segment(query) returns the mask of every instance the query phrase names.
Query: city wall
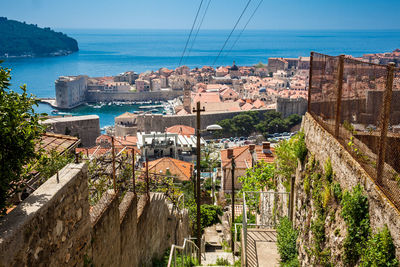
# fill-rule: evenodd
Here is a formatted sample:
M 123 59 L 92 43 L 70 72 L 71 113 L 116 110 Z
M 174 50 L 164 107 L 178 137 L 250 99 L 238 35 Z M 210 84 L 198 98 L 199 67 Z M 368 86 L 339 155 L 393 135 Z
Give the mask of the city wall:
M 303 115 L 306 113 L 307 109 L 307 100 L 303 98 L 294 99 L 278 98 L 277 99 L 277 112 L 280 112 L 284 118 L 285 118 L 293 114 Z
M 148 132 L 155 131 L 164 132 L 166 128 L 170 127 L 174 125 L 184 125 L 196 128 L 196 114 L 182 115 L 166 115 L 154 114 L 148 115 L 144 115 L 138 116 L 137 123 L 138 121 L 138 130 Z M 246 111 L 237 111 L 233 112 L 204 113 L 201 114 L 201 129 L 205 129 L 209 125 L 214 124 L 224 119 L 230 119 L 237 115 L 238 115 Z M 265 113 L 274 109 L 261 109 L 259 110 L 254 110 L 261 113 Z
M 49 118 L 41 123 L 48 126 L 48 131 L 59 134 L 64 134 L 78 137 L 81 141 L 81 144 L 85 147 L 89 147 L 94 146 L 96 142 L 96 138 L 100 135 L 100 129 L 99 116 L 95 115 L 88 115 L 84 116 L 73 116 L 69 117 Z
M 160 91 L 138 92 L 90 92 L 90 91 L 86 93 L 86 102 L 91 103 L 103 102 L 120 101 L 122 102 L 127 101 L 146 101 L 150 100 L 155 101 L 164 101 L 171 100 L 178 97 L 183 95 L 183 90 L 172 90 L 170 91 Z
M 0 266 L 87 266 L 93 264 L 93 266 L 150 266 L 153 258 L 161 257 L 166 249 L 173 244 L 182 244 L 183 240 L 188 234 L 188 216 L 186 212 L 174 210 L 166 201 L 164 195 L 157 193 L 150 194 L 150 199 L 143 195 L 139 200 L 132 192 L 127 192 L 121 202 L 112 190 L 105 193 L 100 201 L 93 207 L 89 207 L 88 197 L 87 166 L 82 163 L 68 165 L 59 172 L 59 178 L 53 176 L 17 207 L 6 216 L 0 220 Z
M 333 136 L 325 130 L 307 113 L 303 118 L 302 127 L 305 133 L 305 139 L 308 150 L 320 163 L 322 168 L 327 159 L 330 159 L 335 176 L 335 180 L 339 182 L 343 190 L 350 190 L 359 183 L 363 186 L 364 191 L 368 198 L 369 204 L 370 223 L 374 233 L 386 224 L 392 236 L 396 249 L 397 256 L 400 260 L 400 213 L 369 176 L 360 165 Z M 340 210 L 336 210 L 336 219 L 333 225 L 329 227 L 330 221 L 328 218 L 325 223 L 328 228 L 326 240 L 331 248 L 337 248 L 338 251 L 331 251 L 335 255 L 341 255 L 340 245 L 346 234 L 346 227 L 342 217 L 340 215 Z M 295 193 L 296 205 L 296 213 L 294 222 L 297 227 L 303 227 L 305 223 L 311 219 L 311 214 L 307 215 L 310 209 L 304 209 L 304 205 L 309 206 L 306 200 L 300 173 L 299 169 L 296 176 L 296 189 Z M 310 241 L 304 240 L 300 240 L 299 250 L 300 254 L 300 258 L 305 259 L 302 266 L 308 266 L 311 262 L 307 262 L 308 257 L 302 244 Z M 333 234 L 337 228 L 341 229 L 341 236 L 338 237 Z M 343 266 L 339 261 L 337 266 Z

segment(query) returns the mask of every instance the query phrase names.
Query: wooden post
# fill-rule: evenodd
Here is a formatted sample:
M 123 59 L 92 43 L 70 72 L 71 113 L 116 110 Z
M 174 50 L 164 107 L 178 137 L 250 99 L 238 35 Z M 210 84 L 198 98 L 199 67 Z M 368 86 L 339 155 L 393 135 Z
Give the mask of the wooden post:
M 289 213 L 290 211 L 289 217 L 292 222 L 293 222 L 294 208 L 294 195 L 295 189 L 294 191 L 295 183 L 296 176 L 293 176 L 292 174 L 291 181 L 291 185 L 289 199 L 290 201 L 289 206 L 290 204 Z
M 340 55 L 339 57 L 338 70 L 339 68 L 338 75 L 338 85 L 337 89 L 338 89 L 337 93 L 336 106 L 335 125 L 335 137 L 338 138 L 339 134 L 340 125 L 341 111 L 342 93 L 343 81 L 344 61 L 344 55 Z
M 196 162 L 197 172 L 196 189 L 197 211 L 197 245 L 199 249 L 198 254 L 198 260 L 199 266 L 201 263 L 201 198 L 200 181 L 201 169 L 200 171 L 201 151 L 201 131 L 200 126 L 201 128 L 200 117 L 200 113 L 206 109 L 200 109 L 200 104 L 199 100 L 196 104 L 196 109 L 193 110 L 193 112 L 196 112 L 196 122 L 197 144 L 197 158 Z
M 115 164 L 115 149 L 114 140 L 114 136 L 111 136 L 112 142 L 112 171 L 113 183 L 114 193 L 117 193 L 116 182 Z
M 132 183 L 133 181 L 132 190 L 135 195 L 136 195 L 136 191 L 135 178 L 135 151 L 133 147 L 132 149 Z
M 310 57 L 310 64 L 309 75 L 309 79 L 308 96 L 308 105 L 307 109 L 308 113 L 311 113 L 311 96 L 312 80 L 312 76 L 313 62 L 314 52 L 311 52 Z
M 378 150 L 377 176 L 377 183 L 382 185 L 382 177 L 384 168 L 386 149 L 386 143 L 388 128 L 390 117 L 390 112 L 392 97 L 392 92 L 393 84 L 395 63 L 389 63 L 387 67 L 387 72 L 386 85 L 384 94 L 383 103 L 380 116 L 380 136 Z
M 231 175 L 232 183 L 231 181 L 232 199 L 232 223 L 231 227 L 234 226 L 235 212 L 235 179 L 234 175 L 235 169 L 235 162 L 233 154 L 233 152 L 232 151 L 231 166 Z M 234 257 L 235 249 L 235 240 L 232 239 L 234 238 L 231 238 L 232 242 L 232 246 L 231 244 L 232 250 L 233 255 Z
M 149 200 L 150 195 L 149 194 L 150 189 L 149 188 L 149 164 L 147 156 L 146 159 L 146 193 Z

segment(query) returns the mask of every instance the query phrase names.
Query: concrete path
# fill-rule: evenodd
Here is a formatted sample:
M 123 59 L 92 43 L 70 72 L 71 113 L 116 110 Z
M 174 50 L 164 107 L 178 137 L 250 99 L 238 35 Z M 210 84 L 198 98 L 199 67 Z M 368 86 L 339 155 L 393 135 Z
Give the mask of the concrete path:
M 223 232 L 221 223 L 210 227 L 206 228 L 204 233 L 204 237 L 206 244 L 206 259 L 202 261 L 202 265 L 205 266 L 216 263 L 217 258 L 221 258 L 226 259 L 233 265 L 234 262 L 232 253 L 225 250 L 230 248 L 223 247 L 222 240 L 224 239 Z
M 272 230 L 264 229 L 247 229 L 248 236 L 247 243 L 247 259 L 248 267 L 272 267 L 279 266 L 279 255 L 277 250 L 276 241 L 277 236 L 276 231 Z

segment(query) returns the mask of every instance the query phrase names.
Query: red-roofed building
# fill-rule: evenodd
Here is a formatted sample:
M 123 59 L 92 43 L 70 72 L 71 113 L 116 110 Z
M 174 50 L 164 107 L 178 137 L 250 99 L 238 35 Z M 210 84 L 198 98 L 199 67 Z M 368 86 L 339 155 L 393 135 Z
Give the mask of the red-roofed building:
M 269 142 L 264 142 L 263 145 L 251 145 L 239 147 L 235 147 L 230 149 L 221 150 L 221 157 L 222 179 L 221 183 L 223 192 L 231 193 L 232 183 L 231 168 L 231 157 L 233 156 L 235 160 L 235 190 L 241 190 L 241 185 L 237 178 L 245 175 L 247 169 L 253 167 L 258 162 L 263 161 L 269 163 L 274 163 L 274 148 L 271 147 Z
M 194 167 L 194 164 L 187 162 L 175 159 L 169 157 L 165 157 L 149 162 L 149 172 L 150 174 L 154 173 L 155 174 L 170 175 L 174 177 L 180 181 L 190 181 L 192 172 Z
M 249 103 L 245 103 L 241 108 L 241 110 L 249 111 L 250 110 L 254 109 L 254 106 L 253 105 Z
M 181 135 L 190 136 L 195 134 L 195 129 L 192 127 L 184 125 L 175 125 L 166 129 L 166 132 L 169 133 L 176 133 Z
M 220 96 L 219 93 L 213 92 L 207 92 L 205 93 L 192 93 L 192 103 L 196 103 L 199 101 L 202 103 L 216 103 L 221 102 Z

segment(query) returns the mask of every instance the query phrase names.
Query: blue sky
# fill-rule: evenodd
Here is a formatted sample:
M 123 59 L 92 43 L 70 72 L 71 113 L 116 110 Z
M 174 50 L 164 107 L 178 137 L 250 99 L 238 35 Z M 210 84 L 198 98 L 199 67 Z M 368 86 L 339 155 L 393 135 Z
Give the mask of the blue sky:
M 0 16 L 53 28 L 85 28 L 138 29 L 190 29 L 199 4 L 201 0 L 62 0 L 0 0 Z M 276 30 L 287 29 L 400 29 L 400 0 L 283 0 L 264 0 L 260 8 L 249 25 L 247 29 L 272 29 Z M 248 0 L 212 0 L 210 7 L 203 24 L 203 29 L 231 29 Z M 244 16 L 244 22 L 252 12 L 259 0 L 253 0 Z

